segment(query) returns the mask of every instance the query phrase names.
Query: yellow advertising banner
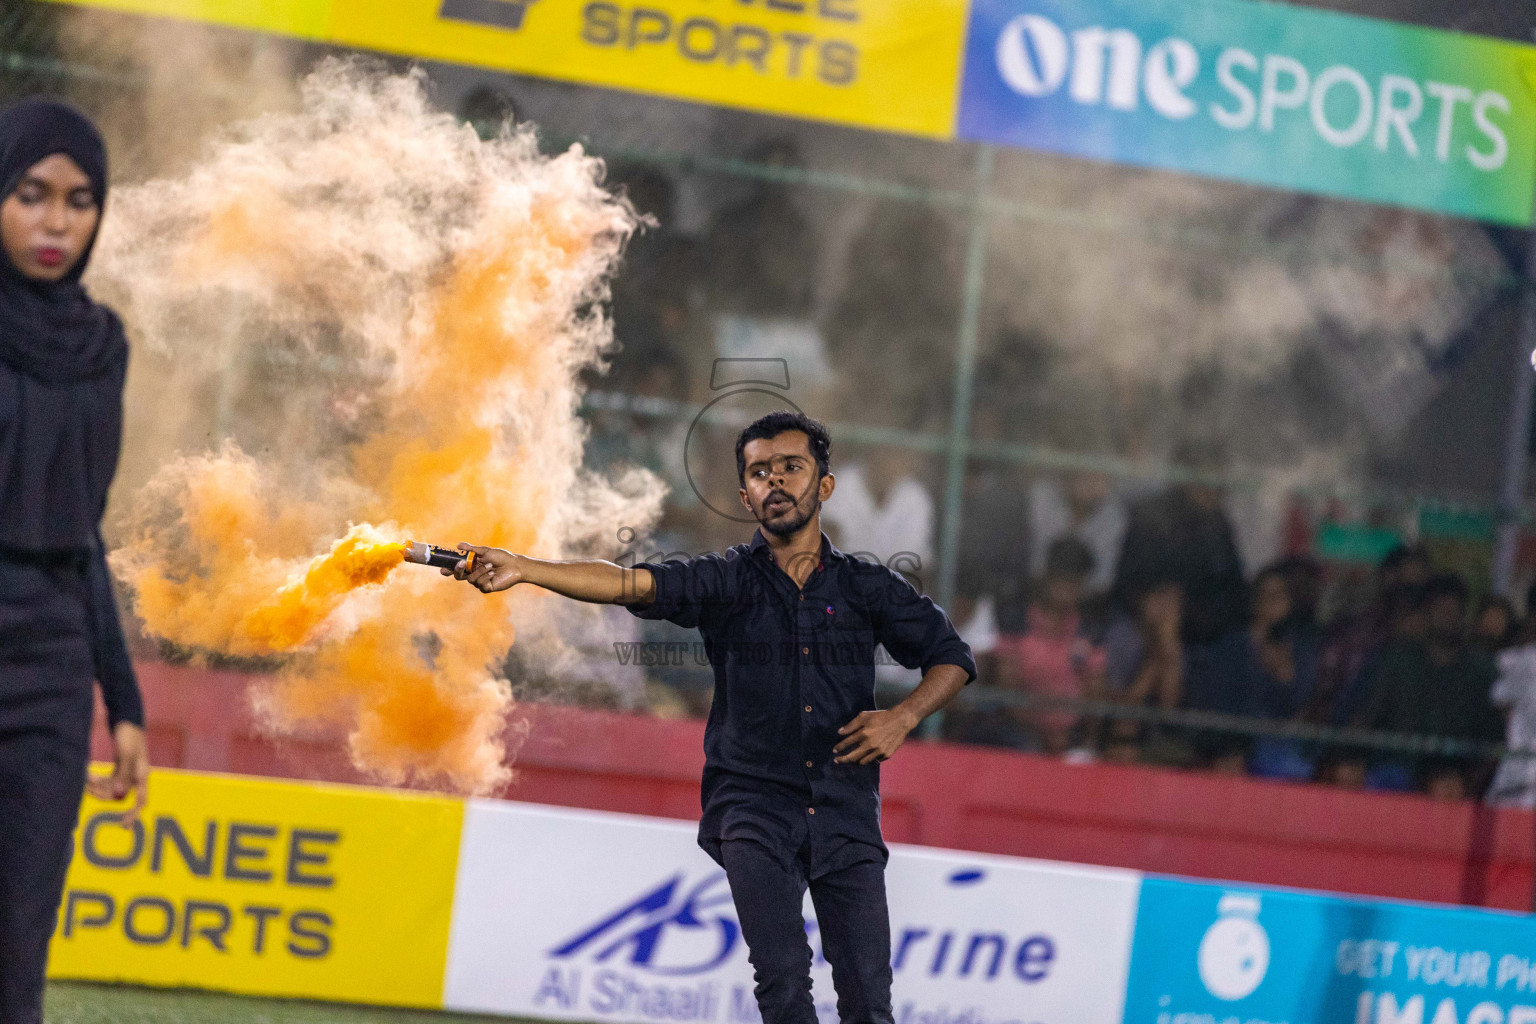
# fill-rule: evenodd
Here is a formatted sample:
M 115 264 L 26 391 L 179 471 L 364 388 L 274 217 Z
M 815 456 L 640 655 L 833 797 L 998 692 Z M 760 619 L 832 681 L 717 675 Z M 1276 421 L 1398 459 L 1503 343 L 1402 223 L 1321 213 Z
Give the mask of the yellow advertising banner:
M 933 136 L 948 136 L 953 128 L 962 41 L 968 5 L 964 0 L 643 0 L 639 3 L 575 0 L 397 0 L 332 0 L 331 38 L 348 45 L 416 55 L 797 117 Z
M 949 137 L 953 132 L 968 0 L 458 0 L 88 0 L 63 0 L 81 5 L 212 22 L 304 37 L 345 46 L 508 71 L 782 115 L 934 137 Z
M 403 1006 L 440 1007 L 464 808 L 460 800 L 402 792 L 279 782 L 163 770 L 152 775 L 149 802 L 138 824 L 124 828 L 106 806 L 86 797 L 50 957 L 50 977 L 220 989 L 258 995 L 293 996 Z
M 298 36 L 317 40 L 323 38 L 329 20 L 330 0 L 90 0 L 80 5 L 150 16 L 171 17 L 220 24 L 238 28 Z M 70 3 L 76 0 L 53 0 Z

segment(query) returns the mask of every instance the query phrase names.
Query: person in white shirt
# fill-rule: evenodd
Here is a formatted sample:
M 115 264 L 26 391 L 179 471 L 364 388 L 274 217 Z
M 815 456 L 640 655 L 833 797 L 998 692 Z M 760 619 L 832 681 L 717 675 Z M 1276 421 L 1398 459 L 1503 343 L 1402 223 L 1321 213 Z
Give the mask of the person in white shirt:
M 907 454 L 894 449 L 880 449 L 862 462 L 848 466 L 838 474 L 839 502 L 826 507 L 824 514 L 837 541 L 898 571 L 922 576 L 932 571 L 935 504 L 927 489 L 907 471 Z
M 1036 480 L 1030 489 L 1030 520 L 1033 544 L 1032 565 L 1043 565 L 1049 547 L 1063 537 L 1073 537 L 1087 545 L 1094 555 L 1095 571 L 1087 583 L 1088 593 L 1104 593 L 1111 587 L 1127 520 L 1125 504 L 1111 492 L 1109 480 L 1101 473 L 1078 471 L 1070 474 L 1063 480 L 1044 478 Z
M 823 517 L 835 538 L 858 556 L 878 562 L 908 578 L 922 592 L 933 580 L 934 502 L 927 489 L 908 472 L 911 454 L 892 448 L 879 448 L 863 461 L 849 466 L 838 474 L 838 501 L 824 506 Z M 876 681 L 884 686 L 905 687 L 917 684 L 918 673 L 904 668 L 882 650 L 877 653 Z
M 1490 692 L 1490 701 L 1507 713 L 1506 745 L 1516 751 L 1504 757 L 1487 792 L 1486 803 L 1498 806 L 1536 808 L 1536 614 L 1536 584 L 1532 585 L 1527 597 L 1527 618 L 1516 645 L 1497 654 L 1499 675 Z

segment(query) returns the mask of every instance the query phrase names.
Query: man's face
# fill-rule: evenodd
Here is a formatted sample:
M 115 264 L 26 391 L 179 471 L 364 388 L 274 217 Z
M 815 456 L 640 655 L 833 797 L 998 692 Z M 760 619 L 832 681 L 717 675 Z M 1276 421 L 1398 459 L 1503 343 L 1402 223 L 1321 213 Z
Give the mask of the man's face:
M 1109 480 L 1104 474 L 1085 472 L 1077 472 L 1068 477 L 1066 484 L 1066 497 L 1074 511 L 1083 516 L 1090 514 L 1105 501 L 1109 493 Z
M 1209 484 L 1196 482 L 1185 484 L 1184 493 L 1190 504 L 1204 512 L 1213 512 L 1222 510 L 1223 504 L 1223 494 L 1220 489 Z
M 1481 610 L 1476 622 L 1476 631 L 1479 637 L 1491 641 L 1502 641 L 1508 633 L 1512 624 L 1509 611 L 1503 605 L 1491 604 Z
M 1045 605 L 1054 610 L 1064 612 L 1078 609 L 1082 601 L 1086 582 L 1084 577 L 1071 574 L 1047 575 L 1044 581 L 1042 598 Z
M 765 531 L 780 536 L 789 536 L 804 527 L 819 510 L 821 502 L 832 494 L 833 475 L 819 475 L 815 459 L 810 451 L 810 439 L 803 431 L 785 431 L 771 439 L 758 439 L 748 442 L 743 451 L 745 474 L 740 493 L 742 504 L 754 515 Z
M 1254 602 L 1255 617 L 1267 625 L 1272 625 L 1285 619 L 1291 613 L 1291 601 L 1289 591 L 1283 578 L 1276 574 L 1263 576 L 1255 587 Z

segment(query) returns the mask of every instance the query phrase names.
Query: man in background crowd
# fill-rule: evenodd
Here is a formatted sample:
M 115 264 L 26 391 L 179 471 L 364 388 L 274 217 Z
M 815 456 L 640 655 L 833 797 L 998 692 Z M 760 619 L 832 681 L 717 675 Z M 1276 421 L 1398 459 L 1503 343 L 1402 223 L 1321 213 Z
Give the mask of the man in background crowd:
M 1168 583 L 1177 584 L 1181 592 L 1181 633 L 1184 644 L 1208 644 L 1247 624 L 1247 585 L 1231 522 L 1223 509 L 1221 491 L 1208 483 L 1190 482 L 1177 485 L 1132 507 L 1116 573 L 1115 594 L 1128 609 L 1133 595 L 1146 594 Z
M 1102 641 L 1105 652 L 1105 692 L 1107 699 L 1131 707 L 1153 707 L 1169 711 L 1179 706 L 1182 698 L 1185 653 L 1182 637 L 1182 591 L 1176 583 L 1164 583 L 1129 598 L 1129 610 L 1122 610 L 1111 622 Z M 1127 717 L 1107 719 L 1099 728 L 1101 756 L 1106 760 L 1125 763 L 1139 759 L 1145 744 L 1156 759 L 1161 733 Z
M 1326 630 L 1320 655 L 1318 680 L 1309 719 L 1336 725 L 1345 725 L 1357 718 L 1365 700 L 1365 684 L 1377 658 L 1393 634 L 1394 617 L 1401 617 L 1414 602 L 1403 596 L 1423 587 L 1431 574 L 1431 564 L 1426 550 L 1421 545 L 1399 545 L 1387 553 L 1377 570 L 1375 590 L 1369 606 L 1359 613 L 1343 616 Z
M 1369 728 L 1394 732 L 1497 742 L 1503 735 L 1503 722 L 1489 699 L 1496 669 L 1487 652 L 1468 642 L 1466 624 L 1469 594 L 1466 585 L 1458 576 L 1444 575 L 1432 578 L 1423 590 L 1419 615 L 1407 617 L 1413 630 L 1403 630 L 1383 651 L 1370 682 L 1367 703 L 1359 723 Z M 1430 756 L 1421 759 L 1387 754 L 1376 758 L 1368 778 L 1375 787 L 1399 789 L 1421 788 L 1438 799 L 1460 799 L 1479 793 L 1487 778 L 1485 766 L 1463 759 Z
M 1536 807 L 1536 584 L 1532 584 L 1526 595 L 1527 615 L 1509 646 L 1497 656 L 1498 677 L 1491 695 L 1492 702 L 1507 714 L 1506 744 L 1511 751 L 1500 764 L 1487 794 L 1487 801 L 1492 805 L 1527 808 Z
M 1042 565 L 1052 544 L 1063 538 L 1073 538 L 1085 545 L 1093 555 L 1095 568 L 1086 585 L 1089 592 L 1105 593 L 1113 583 L 1117 558 L 1127 526 L 1125 505 L 1112 493 L 1109 479 L 1101 473 L 1073 472 L 1063 480 L 1045 477 L 1036 480 L 1030 488 L 1030 520 L 1034 545 L 1032 565 Z

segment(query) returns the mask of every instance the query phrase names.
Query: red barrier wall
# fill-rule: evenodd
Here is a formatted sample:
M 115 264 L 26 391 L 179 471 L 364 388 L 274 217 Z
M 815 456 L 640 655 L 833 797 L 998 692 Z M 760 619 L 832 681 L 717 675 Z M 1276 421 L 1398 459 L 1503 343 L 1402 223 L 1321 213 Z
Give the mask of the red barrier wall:
M 1401 898 L 1529 910 L 1532 904 L 1534 819 L 1530 813 L 1434 802 L 1417 796 L 1366 793 L 1138 767 L 1068 764 L 1048 758 L 945 744 L 913 743 L 883 769 L 885 834 L 892 841 L 1123 867 L 1159 872 Z M 511 799 L 696 820 L 703 723 L 530 705 L 531 729 L 517 757 L 517 778 L 502 796 Z M 250 678 L 234 673 L 141 664 L 151 753 L 155 765 L 331 781 L 364 782 L 337 742 L 270 742 L 255 728 L 247 695 Z M 96 755 L 108 755 L 104 728 L 98 728 Z

